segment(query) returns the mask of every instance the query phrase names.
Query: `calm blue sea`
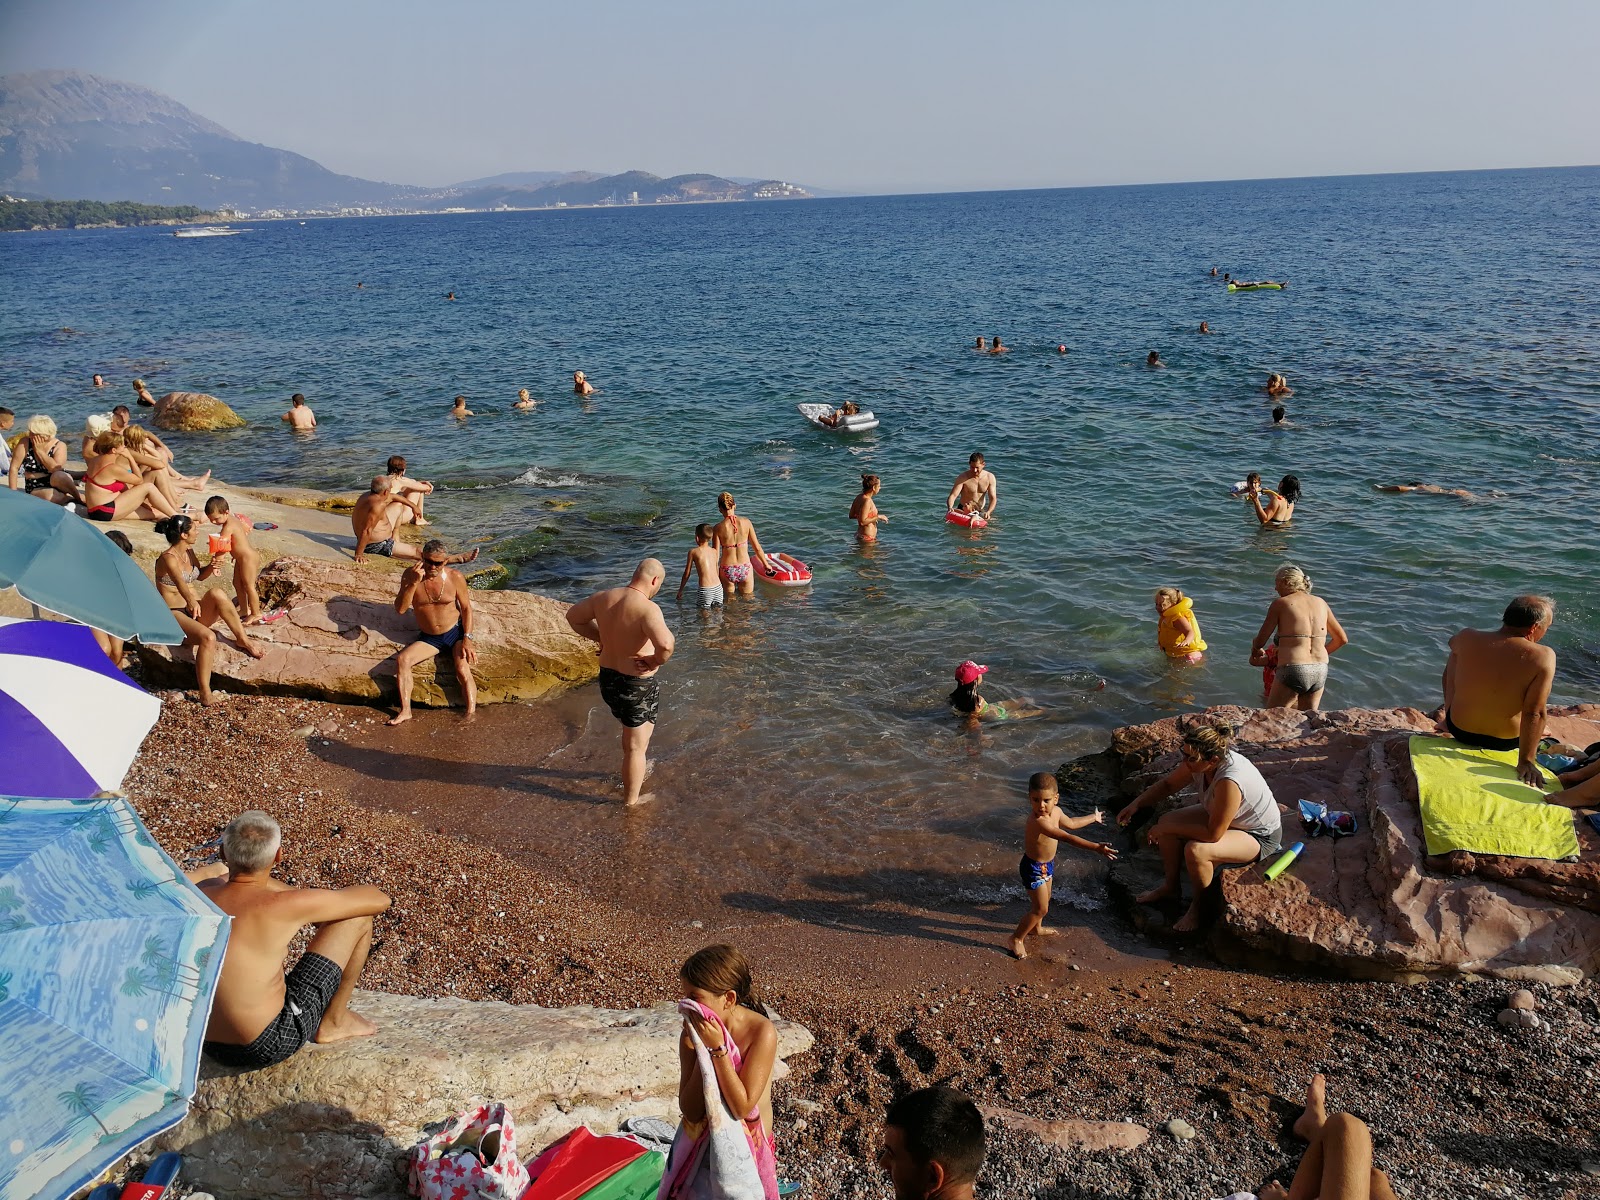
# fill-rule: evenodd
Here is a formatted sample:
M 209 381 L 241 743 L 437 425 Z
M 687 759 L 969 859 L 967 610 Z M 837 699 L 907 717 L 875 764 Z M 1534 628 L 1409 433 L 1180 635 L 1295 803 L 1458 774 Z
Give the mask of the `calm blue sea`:
M 1600 168 L 252 224 L 240 238 L 178 241 L 165 230 L 50 232 L 0 238 L 0 403 L 71 427 L 112 401 L 86 384 L 100 370 L 125 401 L 130 379 L 221 394 L 252 423 L 239 433 L 177 438 L 183 464 L 237 481 L 356 489 L 395 451 L 448 489 L 428 509 L 453 541 L 483 545 L 513 584 L 568 598 L 617 581 L 647 552 L 679 569 L 695 523 L 715 519 L 714 495 L 731 489 L 769 548 L 793 552 L 816 568 L 812 589 L 760 595 L 708 620 L 667 604 L 682 647 L 668 672 L 659 775 L 681 793 L 782 794 L 808 832 L 851 848 L 885 830 L 923 828 L 932 802 L 968 834 L 1012 829 L 1016 775 L 1100 746 L 1109 727 L 1210 703 L 1255 700 L 1261 683 L 1245 657 L 1282 561 L 1303 565 L 1353 638 L 1335 659 L 1326 706 L 1435 705 L 1446 636 L 1462 624 L 1493 625 L 1510 595 L 1533 589 L 1557 596 L 1558 701 L 1600 698 L 1600 561 L 1595 482 L 1600 460 Z M 967 656 L 992 665 L 987 695 L 1032 697 L 1051 711 L 1043 719 L 960 734 L 942 704 L 954 664 Z M 1212 651 L 1201 666 L 1172 668 L 1157 650 L 1150 591 L 1167 583 L 1191 593 Z M 976 536 L 942 523 L 945 490 L 978 448 L 1001 482 L 1000 519 Z M 1225 489 L 1250 471 L 1298 474 L 1306 493 L 1290 530 L 1263 532 Z M 805 426 L 794 404 L 848 399 L 879 414 L 878 432 L 846 441 Z M 884 477 L 882 543 L 862 551 L 846 515 L 862 471 Z M 1417 479 L 1473 490 L 1483 502 L 1376 494 L 1372 484 Z M 295 390 L 307 394 L 322 424 L 312 438 L 289 435 L 277 419 Z M 1290 428 L 1273 431 L 1261 386 L 1270 370 L 1290 377 Z M 1210 267 L 1242 277 L 1290 279 L 1288 291 L 1228 295 Z M 969 349 L 975 335 L 1001 335 L 1015 351 L 997 360 Z M 576 367 L 603 389 L 589 404 L 569 393 Z M 460 427 L 444 413 L 459 391 L 479 415 Z M 531 414 L 510 409 L 519 386 L 543 401 Z M 593 741 L 610 754 L 612 727 L 596 722 Z

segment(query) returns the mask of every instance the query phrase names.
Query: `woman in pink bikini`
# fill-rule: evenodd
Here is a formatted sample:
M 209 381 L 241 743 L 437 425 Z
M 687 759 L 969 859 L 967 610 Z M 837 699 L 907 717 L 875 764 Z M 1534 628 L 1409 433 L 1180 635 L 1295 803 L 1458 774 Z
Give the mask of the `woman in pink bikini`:
M 754 589 L 751 556 L 752 549 L 763 570 L 770 573 L 773 569 L 761 545 L 752 522 L 736 514 L 736 503 L 732 494 L 725 491 L 718 495 L 718 506 L 724 517 L 714 528 L 714 541 L 719 553 L 719 575 L 728 592 L 752 593 Z
M 90 520 L 106 522 L 129 516 L 151 520 L 175 515 L 176 507 L 168 502 L 154 482 L 145 479 L 131 467 L 124 448 L 124 434 L 107 431 L 99 435 L 93 444 L 94 456 L 89 462 L 82 481 L 84 500 L 88 510 L 85 515 Z

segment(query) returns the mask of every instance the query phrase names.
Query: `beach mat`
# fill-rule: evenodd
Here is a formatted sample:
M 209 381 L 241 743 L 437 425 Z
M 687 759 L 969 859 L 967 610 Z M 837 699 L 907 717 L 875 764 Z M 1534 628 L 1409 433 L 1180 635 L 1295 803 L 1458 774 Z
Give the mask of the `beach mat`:
M 1474 853 L 1558 860 L 1579 855 L 1573 810 L 1547 803 L 1540 792 L 1520 782 L 1516 773 L 1517 750 L 1497 751 L 1467 747 L 1452 739 L 1416 735 L 1410 738 L 1410 752 L 1417 783 L 1427 853 L 1431 856 L 1462 850 Z M 1555 777 L 1540 768 L 1549 783 Z

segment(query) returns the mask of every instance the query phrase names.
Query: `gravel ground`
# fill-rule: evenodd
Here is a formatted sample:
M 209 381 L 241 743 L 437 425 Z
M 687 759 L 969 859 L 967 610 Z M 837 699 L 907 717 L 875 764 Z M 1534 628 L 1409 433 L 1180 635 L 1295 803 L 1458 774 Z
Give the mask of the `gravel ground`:
M 818 1041 L 776 1093 L 783 1172 L 810 1184 L 809 1195 L 846 1198 L 887 1194 L 871 1162 L 885 1105 L 902 1090 L 937 1082 L 964 1088 L 979 1101 L 1044 1118 L 1132 1121 L 1153 1131 L 1142 1148 L 1118 1152 L 1059 1149 L 991 1122 L 991 1152 L 978 1195 L 996 1200 L 1100 1197 L 1211 1198 L 1289 1177 L 1303 1147 L 1289 1133 L 1306 1079 L 1316 1069 L 1328 1073 L 1330 1109 L 1352 1111 L 1372 1125 L 1378 1159 L 1402 1197 L 1525 1197 L 1531 1200 L 1600 1196 L 1600 1176 L 1585 1173 L 1585 1160 L 1600 1168 L 1600 989 L 1533 987 L 1548 1029 L 1509 1031 L 1495 1021 L 1513 986 L 1469 978 L 1413 986 L 1262 975 L 1220 967 L 1203 958 L 1142 960 L 1138 970 L 1033 969 L 1024 983 L 1002 958 L 965 987 L 928 986 L 930 960 L 945 951 L 914 936 L 852 944 L 848 961 L 813 956 L 763 965 L 762 989 L 778 1010 L 810 1027 Z M 555 1005 L 641 1006 L 675 994 L 676 963 L 707 936 L 667 918 L 629 911 L 536 860 L 395 813 L 359 808 L 308 742 L 362 739 L 382 718 L 377 712 L 298 700 L 231 697 L 206 710 L 172 692 L 126 787 L 157 839 L 180 860 L 194 860 L 230 817 L 249 806 L 269 809 L 285 827 L 285 880 L 310 887 L 373 882 L 396 900 L 379 924 L 363 984 L 396 992 Z M 1172 1117 L 1190 1122 L 1198 1136 L 1181 1142 L 1161 1128 Z M 850 986 L 869 954 L 881 987 Z

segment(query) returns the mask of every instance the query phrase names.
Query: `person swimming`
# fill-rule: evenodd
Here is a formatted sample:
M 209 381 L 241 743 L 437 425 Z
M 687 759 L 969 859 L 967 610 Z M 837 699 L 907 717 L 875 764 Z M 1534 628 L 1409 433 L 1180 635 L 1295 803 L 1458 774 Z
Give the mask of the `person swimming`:
M 1155 350 L 1150 350 L 1145 361 L 1147 367 L 1152 368 L 1162 368 L 1167 365 L 1160 359 L 1159 352 Z
M 1024 697 L 1007 705 L 990 702 L 979 694 L 982 678 L 991 668 L 966 659 L 954 670 L 957 686 L 948 696 L 949 703 L 956 712 L 972 720 L 1001 721 L 1022 719 L 1042 714 L 1045 710 Z
M 1301 495 L 1301 488 L 1297 476 L 1289 474 L 1283 477 L 1277 490 L 1262 488 L 1258 481 L 1247 493 L 1261 525 L 1279 528 L 1287 525 L 1292 518 L 1295 506 Z M 1263 493 L 1272 497 L 1270 505 L 1264 507 L 1260 499 Z

